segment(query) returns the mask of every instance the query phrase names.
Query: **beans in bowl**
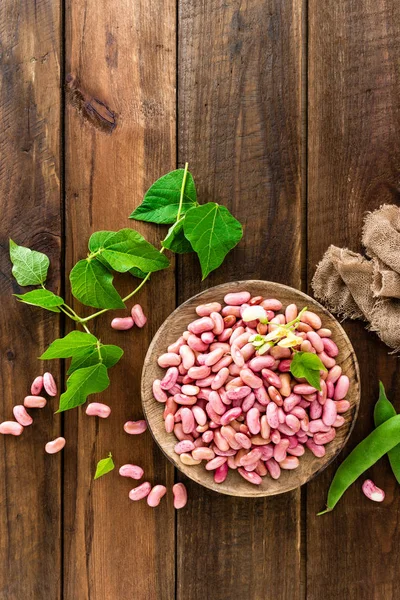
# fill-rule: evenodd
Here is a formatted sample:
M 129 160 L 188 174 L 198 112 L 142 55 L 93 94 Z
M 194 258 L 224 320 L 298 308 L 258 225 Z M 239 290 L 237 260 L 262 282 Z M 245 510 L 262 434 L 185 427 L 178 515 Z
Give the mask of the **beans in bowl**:
M 299 310 L 295 303 L 284 307 L 278 299 L 265 299 L 244 291 L 229 293 L 224 297 L 224 307 L 218 301 L 196 306 L 197 318 L 187 325 L 187 329 L 158 359 L 159 366 L 165 370 L 164 377 L 153 382 L 154 399 L 166 405 L 163 414 L 166 432 L 176 435 L 177 442 L 174 449 L 184 465 L 204 464 L 206 470 L 213 471 L 215 483 L 222 483 L 233 468 L 249 483 L 259 485 L 264 477 L 279 478 L 282 471 L 297 469 L 302 456 L 308 450 L 321 459 L 325 454 L 325 446 L 335 438 L 337 429 L 344 424 L 343 414 L 349 410 L 351 404 L 345 399 L 351 383 L 335 360 L 339 352 L 329 329 L 324 328 L 319 316 L 305 308 Z M 307 353 L 317 356 L 321 367 L 317 372 L 317 383 L 311 385 L 306 379 L 293 375 L 293 359 Z

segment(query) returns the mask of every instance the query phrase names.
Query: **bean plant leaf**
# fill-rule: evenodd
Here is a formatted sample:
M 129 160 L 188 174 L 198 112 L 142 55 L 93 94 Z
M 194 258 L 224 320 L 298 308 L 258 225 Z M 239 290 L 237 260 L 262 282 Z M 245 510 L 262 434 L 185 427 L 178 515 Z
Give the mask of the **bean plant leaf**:
M 320 370 L 326 370 L 326 368 L 320 359 L 316 354 L 308 352 L 296 352 L 291 362 L 290 369 L 293 376 L 299 379 L 303 378 L 312 386 L 318 390 L 321 390 L 320 381 Z
M 99 461 L 97 465 L 95 474 L 94 479 L 95 480 L 99 478 L 113 470 L 115 467 L 115 465 L 113 461 L 111 452 L 110 452 L 108 457 Z
M 59 409 L 57 412 L 60 412 L 74 408 L 85 403 L 88 395 L 104 391 L 109 385 L 109 378 L 107 373 L 107 369 L 103 363 L 98 364 L 84 368 L 78 369 L 71 374 L 67 381 L 67 390 L 61 395 Z
M 374 409 L 374 419 L 375 427 L 377 427 L 397 414 L 393 404 L 388 400 L 383 383 L 380 380 L 379 385 L 379 397 Z M 388 456 L 392 471 L 395 476 L 399 484 L 400 482 L 400 444 L 398 444 L 393 449 L 388 452 Z
M 200 261 L 202 272 L 202 279 L 204 280 L 210 272 L 214 270 L 220 266 L 228 252 L 239 242 L 243 234 L 242 225 L 234 218 L 226 207 L 211 202 L 191 209 L 187 212 L 184 222 L 184 232 L 186 237 L 190 242 Z
M 125 305 L 112 283 L 113 279 L 113 275 L 107 270 L 107 268 L 95 259 L 82 259 L 73 268 L 70 273 L 71 290 L 74 297 L 84 304 L 92 307 L 110 309 L 124 308 Z
M 59 313 L 61 311 L 58 307 L 63 305 L 64 301 L 61 297 L 46 289 L 39 288 L 23 294 L 14 294 L 21 302 L 46 309 L 50 311 Z
M 101 355 L 102 363 L 105 367 L 109 368 L 115 365 L 120 359 L 124 353 L 122 349 L 115 345 L 100 345 L 98 351 L 97 347 L 88 348 L 80 351 L 73 356 L 70 366 L 68 370 L 68 376 L 78 369 L 85 368 L 100 363 L 99 350 Z
M 133 276 L 142 279 L 143 279 L 149 274 L 135 267 L 131 269 L 130 268 L 129 273 Z
M 164 247 L 176 253 L 182 254 L 187 253 L 193 252 L 193 249 L 189 241 L 184 234 L 184 222 L 185 216 L 169 228 L 167 235 L 163 241 L 162 244 Z
M 44 360 L 74 357 L 83 351 L 87 351 L 96 347 L 98 342 L 97 338 L 92 334 L 74 330 L 62 338 L 57 339 L 52 342 L 46 351 L 39 357 Z
M 16 244 L 13 240 L 10 239 L 9 244 L 11 262 L 13 262 L 12 273 L 19 285 L 23 286 L 34 285 L 41 285 L 45 282 L 50 262 L 48 257 L 44 254 Z
M 115 232 L 102 231 L 94 233 L 89 240 L 89 248 L 91 252 L 98 252 L 102 259 L 114 270 L 120 272 L 126 272 L 133 268 L 138 268 L 146 272 L 152 272 L 164 269 L 170 265 L 169 260 L 141 235 L 137 231 L 127 228 Z
M 183 182 L 184 169 L 178 169 L 167 174 L 158 179 L 149 189 L 146 193 L 142 204 L 135 209 L 129 217 L 133 219 L 160 224 L 173 224 L 177 217 L 180 201 L 181 190 Z M 181 214 L 184 215 L 188 210 L 197 205 L 197 197 L 195 185 L 192 175 L 187 171 Z

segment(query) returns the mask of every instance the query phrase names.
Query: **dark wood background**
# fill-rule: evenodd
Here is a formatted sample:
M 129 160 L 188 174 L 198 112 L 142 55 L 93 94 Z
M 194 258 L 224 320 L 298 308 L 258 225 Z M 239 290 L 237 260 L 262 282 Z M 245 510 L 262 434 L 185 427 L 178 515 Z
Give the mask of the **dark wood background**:
M 246 227 L 243 241 L 202 285 L 197 260 L 186 256 L 167 272 L 155 275 L 138 299 L 151 319 L 147 328 L 122 334 L 109 329 L 109 314 L 96 322 L 95 333 L 125 347 L 125 357 L 113 371 L 111 388 L 102 397 L 113 407 L 111 419 L 97 424 L 80 409 L 56 416 L 50 404 L 20 438 L 0 438 L 0 600 L 236 600 L 362 600 L 396 600 L 400 595 L 399 492 L 385 460 L 369 473 L 388 495 L 381 506 L 365 500 L 358 483 L 350 489 L 333 513 L 317 518 L 337 463 L 372 428 L 372 410 L 380 378 L 400 410 L 398 359 L 359 323 L 345 324 L 360 361 L 363 391 L 360 415 L 351 440 L 338 461 L 304 489 L 275 498 L 252 500 L 223 497 L 188 481 L 189 502 L 186 509 L 175 513 L 170 498 L 155 509 L 128 501 L 129 483 L 115 473 L 93 483 L 95 462 L 111 449 L 118 465 L 133 461 L 143 466 L 149 479 L 171 485 L 179 477 L 147 434 L 133 439 L 122 432 L 123 421 L 141 416 L 139 374 L 146 349 L 157 328 L 177 304 L 207 286 L 242 278 L 265 278 L 307 290 L 317 262 L 330 242 L 359 250 L 363 213 L 392 198 L 384 185 L 400 183 L 400 4 L 393 0 L 97 0 L 2 0 L 0 7 L 0 232 L 1 420 L 11 417 L 12 406 L 23 398 L 40 367 L 36 359 L 49 342 L 70 326 L 50 313 L 18 304 L 10 295 L 19 289 L 12 278 L 8 255 L 8 237 L 51 255 L 51 289 L 69 294 L 68 273 L 75 261 L 85 255 L 87 238 L 94 230 L 121 228 L 149 185 L 160 175 L 188 160 L 202 200 L 215 200 L 227 205 Z M 43 450 L 44 443 L 63 432 L 68 443 L 61 455 L 47 456 Z M 134 223 L 154 244 L 164 235 L 163 229 Z M 50 366 L 62 383 L 63 370 Z

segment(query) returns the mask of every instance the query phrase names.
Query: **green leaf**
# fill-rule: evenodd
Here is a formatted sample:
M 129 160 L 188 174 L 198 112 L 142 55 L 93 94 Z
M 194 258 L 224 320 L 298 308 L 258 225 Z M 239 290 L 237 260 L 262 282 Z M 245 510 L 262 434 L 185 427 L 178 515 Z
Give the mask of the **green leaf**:
M 241 240 L 243 232 L 241 224 L 234 218 L 226 207 L 210 202 L 210 203 L 190 209 L 187 213 L 184 222 L 184 232 L 186 237 L 190 242 L 194 250 L 198 255 L 202 269 L 203 281 L 209 273 L 220 266 L 228 252 Z
M 95 480 L 99 478 L 113 470 L 115 466 L 113 461 L 111 452 L 110 452 L 108 457 L 99 461 L 97 465 L 95 474 L 94 479 Z
M 135 267 L 147 272 L 154 272 L 165 268 L 169 266 L 169 260 L 162 254 L 140 234 L 134 230 L 126 228 L 116 232 L 107 232 L 103 231 L 94 233 L 89 240 L 89 249 L 93 252 L 99 252 L 102 259 L 113 269 L 119 272 L 126 272 Z
M 100 359 L 97 347 L 92 347 L 78 352 L 77 354 L 73 356 L 68 372 L 68 376 L 78 369 L 88 367 L 100 363 Z M 100 345 L 100 351 L 102 359 L 102 364 L 109 368 L 115 365 L 121 358 L 124 352 L 120 347 L 113 345 Z
M 12 273 L 19 285 L 23 286 L 34 285 L 40 285 L 45 282 L 50 262 L 48 257 L 44 254 L 22 246 L 18 246 L 11 238 L 9 243 L 10 251 L 10 259 L 13 264 Z
M 63 305 L 64 301 L 61 297 L 56 295 L 52 292 L 46 289 L 41 288 L 30 291 L 24 294 L 14 294 L 21 302 L 43 308 L 53 312 L 60 312 L 58 307 Z
M 83 351 L 85 351 L 96 347 L 98 340 L 94 335 L 76 330 L 71 332 L 64 337 L 56 340 L 52 342 L 46 351 L 39 357 L 44 360 L 50 359 L 74 357 Z
M 70 278 L 72 294 L 83 304 L 97 308 L 103 308 L 110 309 L 122 308 L 126 307 L 112 283 L 113 279 L 113 275 L 101 264 L 95 259 L 85 259 L 78 262 L 71 271 Z
M 162 245 L 166 248 L 176 253 L 182 254 L 187 253 L 193 252 L 193 249 L 188 239 L 185 237 L 183 228 L 185 216 L 180 220 L 170 227 L 166 238 L 162 241 Z
M 380 380 L 379 385 L 379 397 L 374 408 L 374 421 L 375 427 L 377 427 L 397 414 L 395 409 L 391 402 L 388 400 L 383 383 Z M 388 456 L 392 471 L 398 483 L 400 483 L 400 443 L 393 448 L 393 449 L 388 452 Z
M 307 382 L 318 390 L 321 390 L 320 381 L 320 371 L 326 369 L 322 362 L 316 354 L 307 352 L 296 352 L 291 362 L 290 370 L 294 377 L 301 379 L 301 378 L 305 378 Z
M 60 396 L 60 404 L 58 413 L 81 405 L 85 403 L 88 395 L 104 391 L 109 385 L 109 378 L 107 372 L 107 368 L 100 363 L 93 366 L 79 369 L 73 372 L 67 381 L 67 390 Z
M 149 189 L 146 193 L 142 204 L 134 210 L 130 217 L 137 220 L 150 222 L 160 224 L 172 224 L 176 219 L 180 202 L 180 196 L 184 173 L 184 169 L 178 169 L 167 174 L 158 179 Z M 197 205 L 197 197 L 196 190 L 193 178 L 189 171 L 187 173 L 181 213 L 183 216 L 188 210 Z
M 143 279 L 147 276 L 148 273 L 145 272 L 140 269 L 136 268 L 133 268 L 129 270 L 129 273 L 133 276 L 138 278 Z

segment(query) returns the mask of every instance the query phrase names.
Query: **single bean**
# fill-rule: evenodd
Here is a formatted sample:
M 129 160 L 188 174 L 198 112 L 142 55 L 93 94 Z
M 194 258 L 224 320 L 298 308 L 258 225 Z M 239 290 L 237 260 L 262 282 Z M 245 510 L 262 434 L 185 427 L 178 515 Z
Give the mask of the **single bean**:
M 121 466 L 119 470 L 119 474 L 124 477 L 128 477 L 137 480 L 141 479 L 143 477 L 144 473 L 143 469 L 139 466 L 132 464 L 126 464 L 122 466 Z
M 174 430 L 175 422 L 174 415 L 170 413 L 166 415 L 164 423 L 166 432 L 168 433 L 172 433 Z
M 180 365 L 181 361 L 181 357 L 177 354 L 173 353 L 165 353 L 158 357 L 158 365 L 163 368 L 166 368 Z
M 229 376 L 229 369 L 226 367 L 222 367 L 220 371 L 216 374 L 211 384 L 211 388 L 214 390 L 218 390 L 224 385 L 227 380 Z
M 140 304 L 136 304 L 132 307 L 131 312 L 131 316 L 135 324 L 140 328 L 144 327 L 147 321 L 147 317 L 146 317 Z
M 331 427 L 331 426 L 326 425 L 322 420 L 323 419 L 315 419 L 315 420 L 310 421 L 308 430 L 312 433 L 326 433 L 330 431 Z
M 197 465 L 201 463 L 201 460 L 197 460 L 193 458 L 191 454 L 187 453 L 184 453 L 180 454 L 179 458 L 182 463 L 189 466 Z
M 125 317 L 123 318 L 116 318 L 112 319 L 111 323 L 111 327 L 114 329 L 118 330 L 123 331 L 131 329 L 134 325 L 134 321 L 133 321 L 132 317 Z
M 342 373 L 342 368 L 338 365 L 334 365 L 328 372 L 328 373 L 326 381 L 335 384 L 341 375 Z
M 335 390 L 334 384 L 330 381 L 326 380 L 327 392 L 327 397 L 332 398 L 333 398 Z
M 262 373 L 262 377 L 271 385 L 278 389 L 280 389 L 282 385 L 281 381 L 278 375 L 270 369 L 264 368 L 261 373 Z
M 321 404 L 315 401 L 311 403 L 309 410 L 310 418 L 313 420 L 320 419 L 322 415 L 323 408 Z
M 275 460 L 279 463 L 285 459 L 287 454 L 286 450 L 288 449 L 289 445 L 289 440 L 285 439 L 281 439 L 279 443 L 275 445 L 274 450 L 273 456 Z
M 211 460 L 215 457 L 215 453 L 211 448 L 203 447 L 197 447 L 192 450 L 192 457 L 196 460 Z
M 335 387 L 334 397 L 333 395 L 334 400 L 343 400 L 346 396 L 348 392 L 350 383 L 349 377 L 345 375 L 341 375 L 337 381 Z
M 47 402 L 45 398 L 40 396 L 26 396 L 24 399 L 23 403 L 26 408 L 43 408 L 46 406 Z
M 385 492 L 380 488 L 376 486 L 372 480 L 368 479 L 363 482 L 362 486 L 362 490 L 365 496 L 371 500 L 377 502 L 382 502 L 385 498 Z
M 207 355 L 206 354 L 205 362 L 205 366 L 210 367 L 217 363 L 220 359 L 224 356 L 225 352 L 224 348 L 216 348 L 216 349 L 212 351 Z
M 149 482 L 145 482 L 133 489 L 129 491 L 129 499 L 133 501 L 137 501 L 143 499 L 148 496 L 151 490 L 151 485 Z
M 246 303 L 250 300 L 251 296 L 250 292 L 245 291 L 241 291 L 243 292 L 234 292 L 226 294 L 224 298 L 225 305 L 240 306 L 244 303 Z
M 240 376 L 244 384 L 248 386 L 253 389 L 257 389 L 263 386 L 263 382 L 261 378 L 257 376 L 248 368 L 243 368 L 240 372 Z
M 325 351 L 324 352 L 318 353 L 317 354 L 321 361 L 327 369 L 331 369 L 336 363 L 335 359 L 327 355 Z
M 224 329 L 222 333 L 217 336 L 217 340 L 220 342 L 224 343 L 229 341 L 231 334 L 232 336 L 233 329 L 229 327 L 228 327 Z
M 206 470 L 207 470 L 211 471 L 216 469 L 227 462 L 227 457 L 222 456 L 218 456 L 207 462 L 205 466 Z
M 285 318 L 287 323 L 293 321 L 297 318 L 298 314 L 298 309 L 296 304 L 291 304 L 286 307 L 285 312 Z
M 231 346 L 231 355 L 234 362 L 239 368 L 243 367 L 245 362 L 244 358 L 239 348 L 238 348 L 235 344 Z
M 318 390 L 312 386 L 308 384 L 296 384 L 293 388 L 293 392 L 297 394 L 302 395 L 312 394 L 316 392 Z
M 341 401 L 336 401 L 336 405 L 337 413 L 342 414 L 340 413 L 344 413 L 348 411 L 350 407 L 350 402 L 346 400 L 339 400 Z
M 238 473 L 246 480 L 251 483 L 256 485 L 260 485 L 262 483 L 262 479 L 258 474 L 253 471 L 254 472 L 245 471 L 247 470 L 239 466 L 238 471 Z
M 310 331 L 314 330 L 313 329 L 310 325 L 305 323 L 299 322 L 296 328 L 297 334 L 302 332 L 307 333 Z M 308 340 L 307 341 L 308 343 Z
M 280 477 L 281 471 L 279 464 L 278 464 L 274 458 L 269 458 L 271 459 L 266 460 L 265 464 L 271 477 L 276 480 Z
M 165 408 L 163 414 L 163 418 L 165 419 L 168 414 L 172 414 L 174 415 L 178 409 L 178 404 L 175 402 L 174 397 L 169 397 L 166 402 L 165 404 Z
M 307 339 L 309 340 L 316 351 L 318 353 L 320 353 L 324 351 L 324 345 L 323 341 L 318 334 L 314 331 L 311 331 L 306 334 L 307 335 Z
M 54 378 L 52 374 L 48 372 L 45 372 L 43 376 L 43 385 L 45 390 L 48 395 L 53 397 L 57 395 L 57 386 Z
M 194 366 L 188 369 L 188 376 L 195 380 L 198 380 L 206 378 L 211 374 L 211 368 L 205 365 L 201 365 L 203 366 Z
M 174 498 L 174 508 L 176 509 L 180 509 L 184 507 L 186 505 L 187 501 L 187 491 L 185 485 L 182 483 L 177 483 L 175 484 L 174 484 L 172 489 Z
M 279 392 L 278 391 L 275 386 L 269 386 L 267 391 L 270 398 L 277 406 L 283 406 L 283 399 Z
M 214 322 L 211 317 L 203 317 L 190 323 L 187 328 L 192 334 L 198 335 L 206 331 L 211 331 L 214 327 Z
M 168 353 L 170 352 L 178 354 L 182 346 L 185 345 L 185 340 L 182 335 L 177 341 L 170 345 L 169 345 L 167 349 Z
M 86 411 L 85 411 L 88 416 L 97 416 L 101 418 L 108 418 L 111 412 L 111 408 L 105 404 L 101 403 L 93 402 L 95 403 L 89 403 L 87 406 Z
M 221 304 L 217 302 L 211 302 L 209 303 L 197 306 L 195 310 L 198 315 L 198 316 L 202 317 L 211 315 L 211 313 L 216 312 L 220 312 L 222 308 Z
M 309 340 L 306 340 L 302 342 L 300 348 L 302 352 L 308 352 L 316 354 L 316 351 Z
M 196 385 L 201 388 L 209 388 L 212 384 L 216 375 L 212 374 L 209 376 L 201 379 L 197 379 L 195 382 Z
M 240 387 L 235 387 L 227 391 L 227 397 L 231 400 L 238 399 L 242 399 L 246 397 L 251 391 L 251 388 L 247 386 L 238 386 Z
M 271 403 L 267 405 L 266 413 L 267 421 L 269 425 L 272 429 L 276 429 L 279 425 L 278 407 L 275 403 L 271 402 Z
M 203 332 L 200 337 L 203 342 L 207 344 L 212 344 L 210 343 L 214 342 L 214 333 L 211 331 L 206 331 L 208 332 Z
M 305 311 L 301 316 L 300 321 L 309 325 L 314 329 L 317 330 L 321 329 L 322 325 L 322 323 L 320 318 L 316 313 L 309 311 Z
M 203 352 L 207 351 L 209 346 L 201 340 L 201 338 L 193 334 L 189 334 L 188 338 L 187 339 L 187 346 L 194 351 L 199 352 Z
M 291 352 L 290 348 L 285 348 L 278 346 L 273 346 L 269 351 L 269 355 L 272 357 L 276 360 L 286 359 L 291 357 Z
M 235 435 L 235 439 L 237 443 L 242 447 L 240 448 L 249 449 L 250 449 L 252 444 L 251 445 L 251 441 L 249 437 L 243 433 L 239 432 L 238 431 Z
M 288 427 L 296 433 L 300 430 L 300 422 L 299 418 L 295 415 L 294 414 L 290 414 L 286 416 L 286 423 Z
M 332 427 L 328 432 L 324 432 L 316 433 L 313 438 L 315 443 L 318 445 L 324 445 L 330 442 L 335 438 L 336 434 L 336 430 Z
M 225 325 L 223 318 L 219 312 L 214 312 L 214 311 L 210 314 L 210 318 L 214 321 L 214 326 L 212 330 L 213 334 L 217 336 L 221 334 L 224 331 Z
M 286 412 L 291 412 L 294 407 L 300 403 L 302 399 L 300 395 L 293 393 L 292 393 L 284 400 L 283 405 L 283 407 Z
M 335 358 L 339 354 L 339 350 L 335 342 L 329 338 L 324 338 L 322 339 L 323 343 L 325 352 L 329 357 Z
M 291 448 L 290 446 L 287 450 L 287 453 L 292 456 L 296 456 L 299 457 L 305 454 L 305 449 L 303 445 L 299 444 L 296 446 Z
M 264 369 L 270 369 L 274 364 L 275 360 L 272 356 L 268 355 L 264 356 L 258 356 L 252 359 L 249 364 L 250 369 L 255 372 L 259 372 L 263 370 Z
M 181 393 L 188 396 L 195 396 L 199 393 L 200 389 L 198 386 L 189 384 L 183 384 L 181 388 Z
M 232 421 L 236 419 L 241 416 L 242 412 L 242 410 L 239 406 L 234 408 L 230 409 L 221 416 L 220 421 L 221 425 L 227 425 Z
M 261 428 L 260 419 L 260 411 L 256 408 L 252 407 L 247 413 L 246 418 L 246 422 L 248 427 L 251 434 L 256 435 L 260 432 Z
M 342 426 L 345 422 L 345 418 L 343 416 L 339 415 L 338 415 L 335 420 L 333 424 L 332 425 L 333 427 L 338 428 Z
M 24 429 L 23 425 L 21 423 L 14 421 L 3 421 L 5 422 L 0 423 L 0 434 L 4 434 L 5 435 L 10 434 L 16 436 L 17 436 L 21 435 Z
M 183 432 L 187 434 L 190 434 L 195 428 L 195 422 L 193 413 L 191 409 L 186 407 L 183 407 L 179 410 L 181 410 L 181 415 Z
M 240 318 L 240 306 L 226 305 L 228 306 L 223 307 L 221 313 L 224 318 L 225 327 L 226 325 L 227 327 L 227 322 L 229 322 L 229 326 L 233 326 L 236 322 L 236 318 Z M 229 321 L 225 321 L 226 317 L 230 317 Z M 233 323 L 232 321 L 232 316 L 234 319 Z
M 31 394 L 34 395 L 39 395 L 41 392 L 43 388 L 43 376 L 37 376 L 32 383 L 31 388 Z
M 256 399 L 255 395 L 252 391 L 249 395 L 244 398 L 241 407 L 243 412 L 246 413 L 254 406 Z
M 63 449 L 66 443 L 66 441 L 64 437 L 59 437 L 54 440 L 49 442 L 45 445 L 45 449 L 46 453 L 50 454 L 54 454 L 57 453 Z
M 261 459 L 262 455 L 262 451 L 258 448 L 255 448 L 243 456 L 240 461 L 241 466 L 246 467 L 256 463 Z
M 228 463 L 224 463 L 214 471 L 214 479 L 215 483 L 223 483 L 225 480 L 228 474 Z M 230 458 L 232 458 L 233 457 L 228 457 L 228 462 Z M 235 467 L 230 467 L 233 468 L 237 468 Z
M 164 390 L 168 390 L 172 388 L 176 383 L 179 375 L 179 372 L 177 367 L 169 367 L 166 373 L 160 383 L 160 387 Z
M 322 417 L 322 421 L 323 421 L 325 425 L 330 426 L 334 423 L 337 417 L 337 412 L 336 403 L 331 399 L 327 399 L 323 407 Z
M 190 440 L 186 439 L 187 440 L 182 440 L 177 443 L 174 448 L 175 453 L 177 454 L 188 453 L 194 450 L 196 448 L 195 447 L 194 443 Z
M 13 407 L 13 413 L 14 417 L 18 423 L 24 427 L 29 426 L 33 423 L 33 419 L 32 418 L 28 413 L 23 405 L 17 405 Z
M 279 463 L 280 468 L 286 470 L 291 470 L 296 469 L 299 465 L 299 461 L 297 457 L 298 456 L 287 456 L 286 458 Z
M 150 507 L 154 507 L 158 506 L 162 497 L 166 494 L 167 490 L 166 486 L 161 485 L 157 485 L 152 488 L 150 492 L 147 496 L 147 503 Z
M 322 328 L 317 331 L 318 335 L 322 338 L 327 338 L 331 337 L 332 333 L 332 332 L 330 329 L 326 328 Z
M 275 299 L 266 299 L 261 302 L 261 306 L 266 310 L 270 310 L 276 312 L 281 310 L 282 308 L 282 304 L 279 300 Z
M 216 447 L 217 448 L 213 448 L 216 454 L 218 454 L 217 449 L 223 453 L 224 453 L 231 450 L 230 446 L 228 442 L 222 435 L 220 431 L 220 429 L 215 429 L 214 432 L 214 440 L 213 440 Z
M 137 421 L 129 421 L 124 424 L 124 431 L 130 435 L 134 435 L 141 434 L 146 431 L 147 427 L 147 424 L 145 420 L 139 420 Z
M 205 444 L 209 444 L 213 441 L 214 437 L 214 431 L 213 431 L 209 429 L 207 431 L 203 432 L 202 436 L 201 436 L 203 441 Z

